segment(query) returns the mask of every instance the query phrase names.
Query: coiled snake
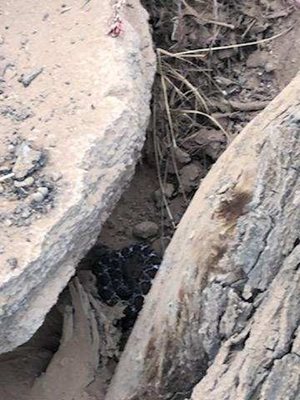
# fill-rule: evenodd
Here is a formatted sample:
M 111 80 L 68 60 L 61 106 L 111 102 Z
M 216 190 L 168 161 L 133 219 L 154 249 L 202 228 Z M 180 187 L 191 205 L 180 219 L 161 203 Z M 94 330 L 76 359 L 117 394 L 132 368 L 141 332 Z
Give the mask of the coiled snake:
M 149 245 L 145 244 L 134 244 L 118 251 L 112 250 L 105 246 L 99 246 L 93 249 L 89 259 L 92 261 L 92 270 L 97 279 L 98 294 L 101 300 L 111 307 L 119 302 L 125 303 L 124 316 L 120 322 L 121 327 L 123 331 L 130 329 L 133 325 L 139 312 L 143 305 L 144 297 L 151 288 L 151 281 L 155 276 L 160 264 L 161 259 Z

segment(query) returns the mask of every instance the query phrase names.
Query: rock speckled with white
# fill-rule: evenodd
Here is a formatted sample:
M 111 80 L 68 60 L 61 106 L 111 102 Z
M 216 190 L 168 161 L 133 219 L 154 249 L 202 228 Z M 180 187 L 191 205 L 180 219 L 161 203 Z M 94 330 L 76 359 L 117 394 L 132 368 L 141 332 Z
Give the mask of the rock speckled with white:
M 0 152 L 0 181 L 4 192 L 0 194 L 0 242 L 4 250 L 0 255 L 0 353 L 8 351 L 28 340 L 42 323 L 46 314 L 57 300 L 58 296 L 75 272 L 76 265 L 95 242 L 104 223 L 132 176 L 143 145 L 150 112 L 149 106 L 156 62 L 147 20 L 148 15 L 137 0 L 130 1 L 131 6 L 124 9 L 124 31 L 117 39 L 107 35 L 113 11 L 111 0 L 94 0 L 83 7 L 81 2 L 72 4 L 68 12 L 61 13 L 61 1 L 55 0 L 47 3 L 30 0 L 19 2 L 8 0 L 5 4 L 5 13 L 0 16 L 0 38 L 4 38 L 1 47 L 0 71 L 6 70 L 0 92 L 1 99 L 0 116 L 1 131 Z M 13 181 L 25 182 L 31 175 L 35 181 L 30 190 L 24 187 L 17 190 Z M 23 76 L 30 84 L 25 87 L 18 79 Z M 27 201 L 33 193 L 36 198 L 34 205 Z M 33 79 L 32 71 L 38 72 L 40 68 L 44 69 Z M 16 151 L 18 156 L 15 165 L 13 158 Z M 16 210 L 16 202 L 20 202 L 20 207 Z M 6 196 L 8 187 L 12 190 Z

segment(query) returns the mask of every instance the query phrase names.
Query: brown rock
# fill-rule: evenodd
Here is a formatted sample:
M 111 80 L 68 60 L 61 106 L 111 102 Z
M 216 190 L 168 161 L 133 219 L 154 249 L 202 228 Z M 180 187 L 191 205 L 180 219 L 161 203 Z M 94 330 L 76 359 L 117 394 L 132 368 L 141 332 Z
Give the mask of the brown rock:
M 168 199 L 172 197 L 174 193 L 175 189 L 173 184 L 169 183 L 167 183 L 166 185 L 165 183 L 163 190 L 164 190 L 164 194 Z M 154 202 L 155 201 L 157 205 L 161 205 L 160 204 L 162 200 L 162 192 L 160 188 L 153 193 Z
M 210 157 L 215 161 L 220 155 L 225 148 L 225 139 L 224 135 L 221 131 L 205 129 L 201 129 L 197 135 L 194 139 L 195 143 L 196 143 L 202 147 L 206 154 Z
M 189 163 L 190 161 L 191 163 L 191 158 L 189 154 L 183 150 L 178 147 L 177 147 L 173 149 L 176 160 L 179 164 L 184 165 Z
M 158 225 L 150 221 L 144 221 L 144 222 L 137 224 L 133 229 L 133 234 L 138 238 L 143 239 L 147 239 L 153 237 L 157 235 L 159 229 Z
M 181 189 L 188 193 L 192 191 L 194 189 L 198 187 L 200 180 L 200 178 L 204 177 L 206 171 L 198 165 L 194 163 L 183 167 L 180 171 L 180 176 L 182 188 Z
M 258 51 L 253 52 L 248 58 L 246 63 L 247 67 L 253 68 L 260 67 L 264 67 L 269 59 L 270 57 L 269 53 L 268 53 L 264 51 L 256 50 Z

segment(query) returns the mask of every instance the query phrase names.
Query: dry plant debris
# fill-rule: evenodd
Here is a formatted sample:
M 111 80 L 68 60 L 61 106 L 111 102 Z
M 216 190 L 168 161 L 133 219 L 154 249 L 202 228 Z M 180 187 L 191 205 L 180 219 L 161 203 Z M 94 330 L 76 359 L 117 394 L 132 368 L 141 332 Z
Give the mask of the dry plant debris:
M 154 152 L 162 194 L 167 183 L 175 184 L 176 192 L 181 193 L 186 206 L 198 185 L 194 185 L 194 190 L 186 190 L 186 182 L 182 182 L 181 170 L 184 166 L 178 158 L 178 152 L 183 152 L 195 167 L 191 173 L 195 174 L 196 167 L 200 172 L 196 179 L 198 184 L 210 168 L 227 146 L 246 124 L 275 97 L 278 91 L 274 78 L 276 64 L 272 58 L 272 41 L 288 32 L 292 27 L 287 28 L 286 18 L 295 11 L 295 3 L 291 4 L 280 0 L 260 0 L 255 2 L 248 0 L 242 2 L 219 0 L 204 1 L 198 0 L 182 0 L 156 1 L 144 0 L 144 4 L 150 13 L 154 39 L 157 47 L 158 63 L 158 72 L 154 90 L 152 122 L 150 132 L 153 140 L 149 147 L 149 153 Z M 176 217 L 172 214 L 167 197 L 163 195 L 162 202 L 163 214 L 169 218 L 171 227 L 176 227 Z

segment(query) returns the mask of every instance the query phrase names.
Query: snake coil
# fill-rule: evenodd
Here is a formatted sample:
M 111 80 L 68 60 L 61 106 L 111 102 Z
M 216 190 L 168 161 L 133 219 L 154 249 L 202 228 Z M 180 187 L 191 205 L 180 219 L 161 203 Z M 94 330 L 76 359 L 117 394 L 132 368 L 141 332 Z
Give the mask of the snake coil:
M 130 329 L 133 325 L 144 302 L 144 297 L 150 290 L 152 281 L 158 271 L 161 259 L 149 245 L 145 244 L 134 244 L 119 250 L 112 250 L 105 246 L 101 245 L 93 249 L 93 254 L 91 254 L 92 266 L 92 270 L 96 277 L 99 297 L 106 305 L 113 306 L 119 302 L 121 302 L 125 305 L 124 316 L 120 322 L 121 327 L 123 331 Z

